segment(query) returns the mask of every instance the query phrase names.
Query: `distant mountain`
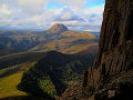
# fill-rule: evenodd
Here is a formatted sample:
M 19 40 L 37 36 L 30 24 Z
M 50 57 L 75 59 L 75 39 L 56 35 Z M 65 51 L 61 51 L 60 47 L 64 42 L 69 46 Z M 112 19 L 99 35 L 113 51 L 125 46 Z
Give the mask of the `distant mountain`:
M 93 45 L 97 45 L 97 39 L 95 35 L 88 32 L 84 32 L 72 31 L 68 29 L 65 25 L 61 24 L 54 24 L 50 29 L 43 31 L 12 31 L 14 30 L 8 31 L 10 30 L 4 31 L 6 30 L 0 31 L 0 52 L 4 54 L 8 54 L 8 52 L 4 53 L 3 52 L 5 49 L 9 51 L 10 52 L 9 50 L 11 50 L 11 52 L 15 52 L 30 51 L 44 51 L 55 50 L 66 53 L 75 53 L 79 52 L 83 49 L 85 49 Z M 81 48 L 82 47 L 84 48 Z
M 68 29 L 65 25 L 61 24 L 55 24 L 47 31 L 50 33 L 61 33 L 67 31 L 68 31 Z
M 55 34 L 54 36 L 57 38 L 52 38 L 51 40 L 45 41 L 44 41 L 40 43 L 36 46 L 31 49 L 31 51 L 44 51 L 55 50 L 66 53 L 76 53 L 86 49 L 92 46 L 97 46 L 97 42 L 95 37 L 96 36 L 92 34 L 87 32 L 82 32 L 70 31 L 66 31 L 62 33 L 60 33 L 60 35 Z
M 88 32 L 71 31 L 65 26 L 61 24 L 56 24 L 47 30 L 43 31 L 31 31 L 27 30 L 23 31 L 17 30 L 6 30 L 0 31 L 0 77 L 4 79 L 4 78 L 8 77 L 7 81 L 9 82 L 13 78 L 11 77 L 10 79 L 10 75 L 15 77 L 18 81 L 14 81 L 14 87 L 11 86 L 12 90 L 8 93 L 14 93 L 14 89 L 16 90 L 16 86 L 22 77 L 22 81 L 19 85 L 19 89 L 23 91 L 25 91 L 31 94 L 40 95 L 46 96 L 46 97 L 51 99 L 51 97 L 54 98 L 62 93 L 66 88 L 80 80 L 82 74 L 84 70 L 85 70 L 90 66 L 91 66 L 94 59 L 94 57 L 97 51 L 97 40 L 96 36 Z M 5 85 L 3 81 L 0 85 L 2 85 L 3 89 L 5 89 L 0 92 L 1 95 L 5 94 L 4 91 L 8 91 L 8 89 L 6 85 Z M 20 90 L 18 94 L 22 94 L 20 92 Z M 20 73 L 19 77 L 18 73 Z M 29 85 L 29 83 L 33 83 Z
M 47 34 L 47 39 L 46 41 L 42 41 L 36 46 L 31 49 L 33 51 L 44 51 L 55 50 L 66 53 L 76 53 L 86 49 L 90 47 L 91 46 L 97 46 L 97 39 L 95 35 L 88 32 L 83 32 L 75 31 L 67 30 L 69 29 L 65 26 L 61 24 L 56 24 L 52 26 L 47 32 L 52 32 L 52 34 L 50 33 Z

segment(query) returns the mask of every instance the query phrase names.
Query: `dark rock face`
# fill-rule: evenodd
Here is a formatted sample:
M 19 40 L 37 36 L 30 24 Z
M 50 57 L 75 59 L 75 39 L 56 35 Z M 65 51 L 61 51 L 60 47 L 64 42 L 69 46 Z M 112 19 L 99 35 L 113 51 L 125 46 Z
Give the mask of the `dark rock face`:
M 123 70 L 128 69 L 128 67 L 126 64 L 130 58 L 127 59 L 130 53 L 130 57 L 131 56 L 133 52 L 131 51 L 133 50 L 132 45 L 133 35 L 133 31 L 131 27 L 132 27 L 132 13 L 133 11 L 132 6 L 133 8 L 132 1 L 130 0 L 123 0 L 125 1 L 117 0 L 107 0 L 106 3 L 104 14 L 104 19 L 102 27 L 101 36 L 99 47 L 100 47 L 98 60 L 96 64 L 96 66 L 106 67 L 105 70 L 108 71 L 108 74 L 114 74 Z M 108 70 L 109 68 L 109 72 Z
M 88 78 L 87 82 L 89 83 L 82 83 L 87 85 L 83 86 L 83 91 L 87 92 L 86 91 L 88 90 L 89 92 L 84 94 L 90 95 L 94 94 L 93 93 L 101 88 L 104 88 L 105 85 L 108 84 L 108 80 L 114 76 L 115 75 L 120 73 L 124 71 L 127 71 L 133 68 L 133 44 L 133 26 L 132 22 L 133 8 L 133 1 L 131 0 L 110 0 L 106 0 L 106 4 L 104 13 L 104 17 L 101 34 L 100 38 L 99 51 L 98 57 L 96 62 L 95 63 L 94 68 L 90 69 L 88 72 Z
M 94 98 L 89 98 L 89 100 L 133 100 L 132 94 L 133 88 L 133 70 L 132 72 L 133 66 L 133 17 L 133 0 L 106 0 L 105 10 L 104 13 L 104 17 L 100 39 L 99 48 L 99 52 L 95 63 L 94 66 L 84 73 L 84 79 L 82 89 L 82 97 L 80 98 L 87 97 L 92 97 Z M 80 100 L 82 99 L 77 98 Z

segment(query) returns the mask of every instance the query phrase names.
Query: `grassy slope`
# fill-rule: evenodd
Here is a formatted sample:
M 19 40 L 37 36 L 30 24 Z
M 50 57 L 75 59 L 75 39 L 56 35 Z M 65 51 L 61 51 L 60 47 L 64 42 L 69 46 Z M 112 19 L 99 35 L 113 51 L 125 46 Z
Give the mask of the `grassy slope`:
M 50 41 L 43 43 L 45 42 L 43 42 L 36 46 L 31 49 L 31 51 L 45 51 L 45 52 L 50 50 L 54 50 L 65 53 L 77 53 L 82 51 L 82 50 L 89 48 L 87 47 L 93 44 L 95 45 L 98 42 L 95 42 L 96 38 L 96 36 L 95 35 L 88 32 L 81 32 L 71 31 L 67 31 L 65 32 L 64 32 L 60 34 L 60 38 L 58 39 L 54 39 Z M 83 41 L 85 42 L 80 42 Z M 83 46 L 83 49 L 82 48 Z
M 27 65 L 27 61 L 24 65 L 24 61 L 21 68 L 21 71 L 18 72 L 18 71 L 13 74 L 9 75 L 11 76 L 5 76 L 7 77 L 0 78 L 0 99 L 3 98 L 9 97 L 22 96 L 27 96 L 27 94 L 18 90 L 17 89 L 16 87 L 20 81 L 22 76 L 23 70 L 27 69 L 24 67 L 28 67 L 28 69 L 30 64 Z M 62 51 L 66 52 L 70 52 L 75 53 L 74 51 L 80 52 L 79 51 L 82 49 L 83 50 L 87 48 L 87 47 L 91 47 L 91 45 L 96 45 L 94 44 L 96 43 L 92 44 L 94 43 L 90 44 L 86 44 L 88 45 L 86 47 L 85 44 L 83 44 L 72 46 L 68 49 L 66 49 L 66 51 L 62 49 Z M 6 60 L 6 58 L 7 58 L 7 62 L 9 60 L 10 62 L 10 58 L 12 60 L 17 59 L 16 61 L 18 60 L 19 56 L 24 55 L 25 57 L 25 55 L 27 56 L 28 55 L 28 57 L 33 59 L 34 61 L 34 57 L 37 58 L 41 56 L 39 55 L 44 55 L 44 53 L 38 53 L 34 55 L 34 52 L 33 54 L 31 53 L 32 56 L 29 56 L 31 54 L 27 53 L 29 54 L 23 54 L 14 55 L 10 57 L 6 57 L 3 59 Z M 1 69 L 0 72 L 4 73 L 2 72 L 5 71 L 3 72 L 7 71 L 8 67 L 6 70 L 5 67 L 2 71 Z M 65 40 L 64 41 L 64 45 L 66 45 Z M 50 44 L 49 46 L 51 46 Z M 22 59 L 21 57 L 20 59 Z M 63 46 L 63 43 L 62 44 Z
M 6 68 L 12 66 L 25 63 L 26 62 L 30 62 L 39 60 L 42 56 L 43 58 L 43 55 L 46 53 L 42 52 L 23 52 L 19 53 L 15 53 L 10 55 L 0 57 L 0 69 Z
M 73 54 L 78 53 L 87 49 L 95 46 L 96 47 L 97 47 L 97 43 L 82 43 L 84 44 L 73 45 L 75 46 L 70 46 L 70 47 L 66 49 L 62 49 L 63 53 L 69 53 Z
M 17 90 L 16 86 L 17 88 L 17 86 L 20 82 L 24 71 L 28 70 L 32 65 L 34 65 L 39 58 L 45 54 L 43 53 L 34 53 L 28 54 L 30 53 L 26 53 L 22 54 L 18 54 L 9 56 L 6 56 L 2 58 L 1 57 L 2 61 L 0 61 L 0 62 L 4 61 L 6 62 L 2 64 L 6 64 L 7 62 L 11 62 L 10 60 L 14 61 L 18 61 L 18 58 L 22 59 L 22 57 L 23 55 L 25 60 L 25 57 L 28 57 L 34 60 L 30 60 L 22 62 L 22 64 L 18 64 L 14 62 L 13 63 L 13 64 L 0 70 L 0 100 L 2 99 L 3 100 L 4 98 L 17 97 L 23 96 L 22 97 L 26 96 L 26 97 L 29 95 L 21 91 Z M 31 57 L 29 56 L 30 54 L 31 56 Z
M 20 82 L 23 72 L 18 72 L 16 73 L 15 73 L 9 76 L 1 78 L 0 81 L 0 99 L 3 98 L 8 97 L 12 96 L 10 97 L 15 96 L 26 96 L 27 94 L 18 90 L 17 89 L 16 87 L 19 82 Z
M 9 97 L 27 96 L 26 97 L 29 95 L 21 91 L 17 90 L 16 86 L 17 88 L 17 86 L 20 82 L 24 71 L 28 70 L 28 69 L 36 63 L 35 61 L 32 62 L 27 62 L 19 65 L 8 67 L 10 68 L 5 68 L 0 70 L 0 75 L 4 74 L 3 75 L 3 76 L 0 77 L 0 99 L 6 98 Z M 9 74 L 6 74 L 10 72 L 13 72 Z
M 87 41 L 84 43 L 73 44 L 74 40 L 75 39 L 68 39 L 70 40 L 63 39 L 59 40 L 54 40 L 44 44 L 41 44 L 32 49 L 34 52 L 34 50 L 37 51 L 39 51 L 37 50 L 45 52 L 50 50 L 54 50 L 64 53 L 66 53 L 69 54 L 67 53 L 72 54 L 77 53 L 87 49 L 90 47 L 95 46 L 97 46 L 97 42 L 91 42 Z

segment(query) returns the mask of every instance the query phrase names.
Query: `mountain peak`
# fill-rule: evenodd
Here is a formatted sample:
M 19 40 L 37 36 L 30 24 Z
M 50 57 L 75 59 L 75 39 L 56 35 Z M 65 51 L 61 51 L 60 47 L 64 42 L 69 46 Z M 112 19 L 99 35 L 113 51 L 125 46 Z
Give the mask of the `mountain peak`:
M 68 29 L 64 24 L 62 24 L 57 23 L 53 25 L 49 30 L 50 33 L 61 33 L 69 30 Z

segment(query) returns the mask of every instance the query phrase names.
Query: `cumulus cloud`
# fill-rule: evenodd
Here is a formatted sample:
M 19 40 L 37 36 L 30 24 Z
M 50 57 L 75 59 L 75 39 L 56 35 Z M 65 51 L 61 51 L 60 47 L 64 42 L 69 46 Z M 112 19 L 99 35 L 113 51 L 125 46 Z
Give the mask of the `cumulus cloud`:
M 28 6 L 26 5 L 30 6 L 28 5 L 35 6 L 40 6 L 44 3 L 44 0 L 18 0 L 19 4 L 23 6 Z M 46 3 L 47 0 L 45 0 Z
M 65 8 L 56 19 L 53 23 L 62 23 L 66 25 L 71 29 L 78 30 L 88 30 L 99 31 L 100 29 L 103 17 L 103 15 L 104 5 L 100 6 L 91 8 L 85 8 L 81 10 L 83 11 L 76 10 L 72 10 L 68 8 Z
M 84 21 L 83 17 L 82 19 L 81 17 L 82 16 L 80 16 L 73 11 L 72 9 L 65 7 L 64 9 L 60 10 L 60 11 L 55 18 L 55 21 Z
M 1 0 L 0 3 L 0 25 L 12 26 L 18 28 L 16 27 L 25 28 L 39 28 L 46 29 L 55 23 L 62 23 L 66 25 L 71 29 L 86 30 L 91 30 L 98 31 L 100 28 L 102 21 L 102 16 L 104 5 L 102 5 L 94 7 L 89 7 L 85 6 L 87 2 L 93 2 L 97 0 L 92 1 L 94 0 Z M 62 7 L 50 8 L 49 10 L 48 5 L 49 4 L 53 2 L 59 3 L 63 6 Z
M 24 12 L 31 13 L 29 14 L 39 13 L 43 12 L 43 11 L 48 3 L 48 0 L 18 0 L 18 2 L 17 0 L 18 4 Z
M 0 18 L 1 18 L 4 17 L 2 18 L 7 17 L 8 18 L 12 13 L 12 12 L 7 5 L 3 4 L 1 5 L 0 6 Z
M 70 9 L 75 9 L 79 10 L 85 5 L 86 1 L 87 0 L 58 0 L 61 2 L 66 6 L 72 8 Z

